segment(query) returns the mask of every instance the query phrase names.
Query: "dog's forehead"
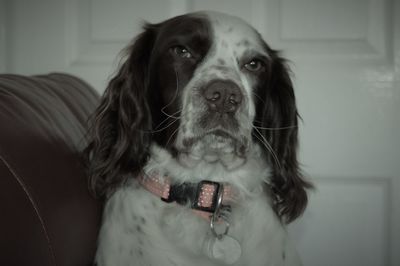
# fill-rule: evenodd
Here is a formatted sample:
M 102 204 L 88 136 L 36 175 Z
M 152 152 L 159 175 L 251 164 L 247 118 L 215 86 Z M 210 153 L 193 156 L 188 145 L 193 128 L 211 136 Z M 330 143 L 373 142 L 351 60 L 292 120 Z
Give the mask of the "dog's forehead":
M 251 26 L 246 22 L 240 18 L 230 15 L 218 12 L 208 11 L 206 14 L 208 18 L 214 33 L 214 41 L 220 46 L 225 49 L 233 50 L 240 54 L 247 50 L 256 50 L 262 53 L 264 50 L 263 42 L 261 37 L 259 33 Z

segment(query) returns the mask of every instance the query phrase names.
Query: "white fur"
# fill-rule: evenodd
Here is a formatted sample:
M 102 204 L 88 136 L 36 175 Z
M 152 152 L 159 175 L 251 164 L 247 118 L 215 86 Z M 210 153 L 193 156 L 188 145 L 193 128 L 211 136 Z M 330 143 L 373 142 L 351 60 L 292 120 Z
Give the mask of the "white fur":
M 208 221 L 193 214 L 190 209 L 173 203 L 167 204 L 137 184 L 133 180 L 129 185 L 121 187 L 107 202 L 104 212 L 103 223 L 99 237 L 99 244 L 96 259 L 98 265 L 128 266 L 154 265 L 171 266 L 178 265 L 183 266 L 190 265 L 203 266 L 226 265 L 220 262 L 208 259 L 202 250 L 203 243 L 210 230 Z M 163 149 L 153 145 L 152 152 L 152 158 L 144 171 L 166 173 L 181 181 L 197 181 L 205 179 L 227 182 L 236 187 L 241 193 L 240 199 L 234 207 L 232 214 L 229 235 L 238 240 L 242 248 L 242 257 L 233 265 L 266 266 L 301 265 L 296 252 L 291 246 L 284 227 L 274 213 L 262 185 L 268 178 L 268 168 L 260 157 L 259 150 L 255 148 L 244 165 L 233 171 L 228 171 L 220 164 L 210 165 L 204 162 L 199 164 L 194 169 L 188 169 L 182 166 Z
M 240 127 L 237 137 L 248 139 L 246 157 L 242 158 L 232 153 L 235 144 L 228 140 L 222 140 L 215 136 L 208 136 L 198 141 L 191 149 L 176 159 L 164 149 L 153 144 L 150 159 L 144 170 L 147 173 L 155 172 L 172 177 L 175 182 L 198 182 L 202 180 L 209 180 L 229 183 L 239 191 L 239 200 L 234 204 L 230 221 L 231 225 L 229 235 L 241 243 L 242 255 L 234 265 L 241 266 L 266 266 L 301 265 L 296 252 L 291 246 L 284 226 L 274 212 L 265 183 L 269 182 L 269 167 L 264 160 L 259 146 L 251 141 L 251 122 L 254 117 L 255 109 L 252 97 L 252 78 L 241 71 L 237 63 L 238 57 L 245 52 L 245 48 L 236 44 L 245 38 L 249 40 L 251 49 L 262 51 L 255 31 L 241 20 L 217 13 L 206 13 L 214 28 L 214 44 L 203 64 L 198 67 L 193 78 L 184 89 L 181 124 L 176 143 L 178 149 L 183 146 L 183 141 L 196 134 L 196 116 L 201 109 L 201 104 L 196 106 L 196 90 L 204 80 L 218 77 L 232 80 L 239 84 L 246 101 L 237 115 Z M 202 247 L 206 238 L 210 233 L 209 222 L 193 213 L 192 209 L 172 203 L 167 204 L 143 188 L 132 178 L 130 182 L 120 187 L 108 200 L 105 207 L 96 259 L 98 266 L 191 266 L 216 266 L 225 264 L 216 260 L 210 259 L 204 254 Z M 222 58 L 230 67 L 228 72 L 221 72 L 213 68 L 218 62 Z

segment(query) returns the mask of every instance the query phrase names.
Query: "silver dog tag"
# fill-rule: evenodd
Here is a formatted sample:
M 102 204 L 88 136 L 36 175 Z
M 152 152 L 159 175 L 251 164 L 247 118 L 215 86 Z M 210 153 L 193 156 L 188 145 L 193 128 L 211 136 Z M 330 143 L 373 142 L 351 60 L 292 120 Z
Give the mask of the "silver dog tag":
M 216 207 L 214 212 L 210 219 L 210 229 L 212 235 L 209 235 L 205 240 L 203 248 L 205 252 L 209 258 L 224 262 L 224 263 L 229 265 L 234 263 L 238 261 L 241 256 L 242 251 L 240 245 L 238 241 L 232 237 L 228 235 L 230 224 L 228 220 L 228 216 L 230 212 L 230 208 L 224 208 L 222 205 L 222 200 L 224 188 L 222 184 L 218 190 L 218 194 Z
M 213 255 L 216 259 L 224 261 L 227 264 L 232 264 L 234 263 L 240 258 L 241 254 L 241 247 L 238 241 L 235 239 L 227 235 L 226 235 L 220 239 L 216 238 L 214 242 L 212 247 L 212 251 Z
M 238 261 L 241 256 L 241 251 L 242 253 L 241 247 L 238 241 L 232 237 L 227 235 L 222 236 L 224 237 L 218 238 L 212 237 L 208 238 L 205 244 L 205 249 L 207 256 L 213 259 L 221 261 L 229 265 L 234 263 Z

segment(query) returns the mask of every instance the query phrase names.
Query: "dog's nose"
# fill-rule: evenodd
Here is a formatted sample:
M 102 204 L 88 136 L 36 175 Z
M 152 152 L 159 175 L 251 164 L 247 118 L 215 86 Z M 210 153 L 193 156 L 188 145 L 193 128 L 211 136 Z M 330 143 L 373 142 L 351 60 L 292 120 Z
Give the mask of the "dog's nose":
M 210 110 L 220 113 L 234 113 L 239 107 L 242 101 L 243 97 L 239 87 L 235 83 L 231 81 L 215 81 L 204 88 L 203 92 L 203 96 L 206 100 Z

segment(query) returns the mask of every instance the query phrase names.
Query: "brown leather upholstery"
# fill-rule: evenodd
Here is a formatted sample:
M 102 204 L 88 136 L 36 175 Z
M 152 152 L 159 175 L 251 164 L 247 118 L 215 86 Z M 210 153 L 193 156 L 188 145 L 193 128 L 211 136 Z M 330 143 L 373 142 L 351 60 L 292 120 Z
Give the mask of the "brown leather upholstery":
M 90 265 L 94 254 L 101 213 L 100 203 L 94 200 L 88 193 L 86 177 L 79 153 L 85 144 L 84 139 L 86 121 L 98 102 L 98 96 L 90 86 L 77 78 L 66 74 L 49 74 L 51 75 L 28 77 L 13 75 L 0 75 L 0 265 L 36 265 L 44 266 L 51 265 L 64 266 Z

